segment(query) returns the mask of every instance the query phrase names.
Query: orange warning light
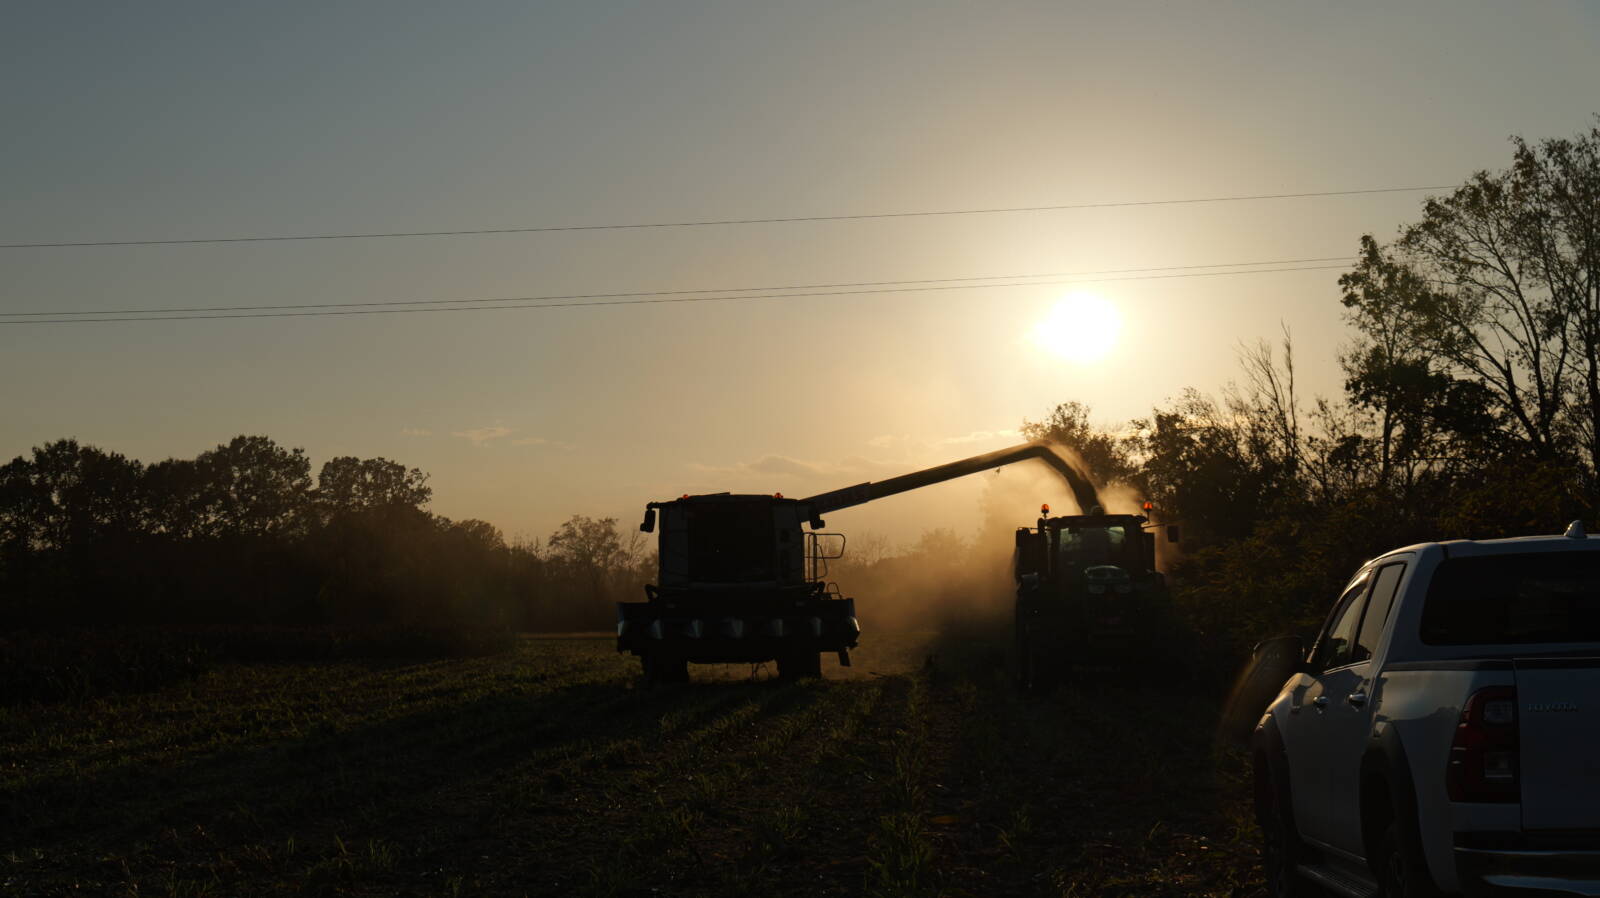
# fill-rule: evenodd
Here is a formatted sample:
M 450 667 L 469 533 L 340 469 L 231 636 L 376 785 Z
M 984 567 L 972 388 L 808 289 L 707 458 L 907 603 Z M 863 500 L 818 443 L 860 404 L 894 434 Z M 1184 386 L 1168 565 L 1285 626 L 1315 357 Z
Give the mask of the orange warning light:
M 1050 510 L 1049 504 L 1041 504 L 1041 515 L 1048 515 Z
M 689 494 L 684 494 L 679 498 L 686 500 L 690 498 Z
M 1142 509 L 1147 512 L 1152 511 L 1153 509 L 1153 504 L 1150 500 L 1143 501 Z
M 784 499 L 782 492 L 777 492 L 774 494 L 774 498 L 779 499 Z

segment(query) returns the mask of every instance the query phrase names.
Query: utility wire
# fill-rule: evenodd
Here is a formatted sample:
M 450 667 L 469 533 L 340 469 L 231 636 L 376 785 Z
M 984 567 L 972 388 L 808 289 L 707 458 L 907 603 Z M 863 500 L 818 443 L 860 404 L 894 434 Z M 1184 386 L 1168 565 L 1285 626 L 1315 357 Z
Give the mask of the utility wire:
M 1271 265 L 1280 266 L 1350 260 L 1348 255 L 1312 258 L 1175 266 L 1147 267 L 1108 270 L 872 281 L 671 290 L 462 299 L 321 303 L 133 309 L 59 310 L 0 312 L 0 317 L 49 317 L 123 315 L 147 315 L 171 313 L 236 312 L 312 309 L 405 306 L 461 305 L 508 302 L 540 302 L 550 300 L 586 300 L 701 295 L 705 294 L 879 287 L 899 285 L 1078 277 L 1218 268 L 1236 268 Z
M 1455 185 L 1392 187 L 1311 192 L 1222 196 L 1212 197 L 1031 206 L 780 217 L 635 223 L 399 232 L 343 233 L 326 234 L 59 242 L 35 242 L 0 244 L 0 249 L 28 249 L 51 248 L 177 245 L 421 237 L 465 236 L 721 226 L 839 221 L 1054 211 L 1312 198 L 1452 189 Z
M 507 305 L 477 305 L 471 306 L 347 309 L 332 311 L 299 311 L 253 312 L 242 314 L 185 314 L 138 317 L 52 318 L 0 321 L 0 325 L 81 324 L 114 322 L 315 317 L 419 313 L 529 310 L 678 303 L 721 302 L 803 298 L 1061 285 L 1065 284 L 1258 274 L 1348 268 L 1347 264 L 1251 269 L 1247 270 L 1135 275 L 1120 277 L 1071 279 L 989 284 L 949 284 L 919 287 L 896 287 L 831 291 L 710 296 L 659 296 L 651 298 L 610 299 L 528 304 L 540 297 L 485 299 L 477 302 L 518 303 Z

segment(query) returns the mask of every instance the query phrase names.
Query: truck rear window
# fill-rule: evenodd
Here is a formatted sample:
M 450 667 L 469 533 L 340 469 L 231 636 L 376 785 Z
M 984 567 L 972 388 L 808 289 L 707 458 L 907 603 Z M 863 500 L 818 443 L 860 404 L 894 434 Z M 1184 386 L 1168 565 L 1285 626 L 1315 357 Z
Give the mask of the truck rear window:
M 1432 645 L 1515 644 L 1600 642 L 1600 551 L 1530 553 L 1457 558 L 1443 561 L 1434 574 L 1423 608 L 1421 639 Z

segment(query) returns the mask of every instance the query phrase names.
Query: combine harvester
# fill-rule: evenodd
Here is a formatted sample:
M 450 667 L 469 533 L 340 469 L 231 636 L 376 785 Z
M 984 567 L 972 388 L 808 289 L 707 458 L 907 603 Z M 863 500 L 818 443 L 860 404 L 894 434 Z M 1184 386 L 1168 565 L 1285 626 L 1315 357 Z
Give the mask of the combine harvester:
M 844 666 L 861 633 L 853 601 L 826 582 L 827 561 L 843 556 L 844 536 L 821 531 L 827 513 L 1028 459 L 1045 461 L 1065 479 L 1081 509 L 1099 506 L 1094 485 L 1047 444 L 1035 442 L 968 458 L 878 482 L 867 482 L 798 500 L 776 495 L 709 494 L 647 504 L 641 531 L 659 531 L 659 582 L 645 586 L 647 601 L 618 603 L 618 650 L 639 656 L 647 683 L 686 682 L 689 663 L 777 662 L 780 677 L 820 677 L 822 652 L 835 652 Z

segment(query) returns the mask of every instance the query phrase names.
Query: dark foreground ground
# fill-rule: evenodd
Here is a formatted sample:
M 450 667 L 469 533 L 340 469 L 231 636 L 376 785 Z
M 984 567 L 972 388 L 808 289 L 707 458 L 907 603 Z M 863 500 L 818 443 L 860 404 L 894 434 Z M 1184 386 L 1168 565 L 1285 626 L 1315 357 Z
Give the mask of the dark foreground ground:
M 1261 891 L 1242 763 L 1211 748 L 1218 702 L 1173 683 L 1122 686 L 1104 674 L 1045 699 L 1018 699 L 1010 692 L 1000 653 L 980 646 L 955 650 L 927 636 L 876 636 L 848 672 L 828 666 L 828 681 L 781 684 L 748 667 L 692 668 L 695 684 L 649 690 L 638 687 L 634 659 L 615 655 L 611 639 L 527 639 L 509 655 L 421 664 L 268 664 L 222 667 L 179 687 L 98 701 L 0 709 L 0 894 L 11 895 L 776 895 L 1253 895 Z

